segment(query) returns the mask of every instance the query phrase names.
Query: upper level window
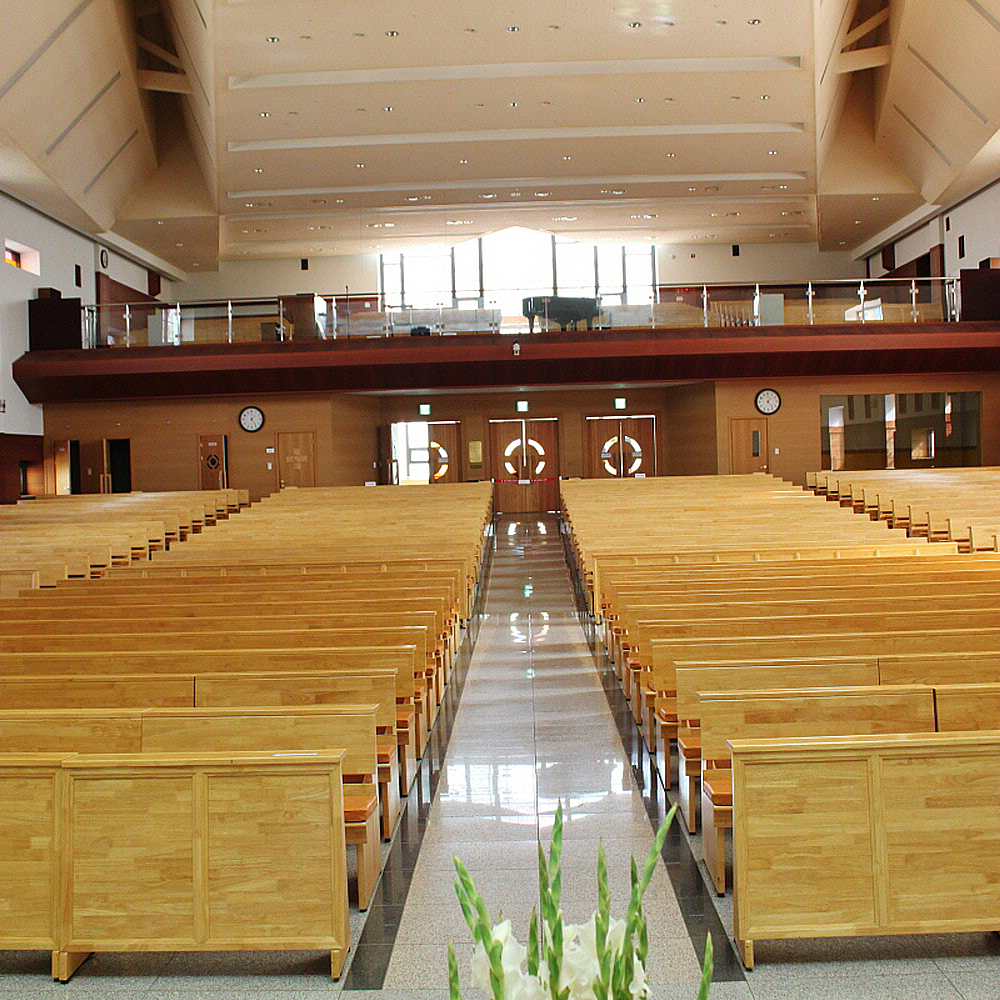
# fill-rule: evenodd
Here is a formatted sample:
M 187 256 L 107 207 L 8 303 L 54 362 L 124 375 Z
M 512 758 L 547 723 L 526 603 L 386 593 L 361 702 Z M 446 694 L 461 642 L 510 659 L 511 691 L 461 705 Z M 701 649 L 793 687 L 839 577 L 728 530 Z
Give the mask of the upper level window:
M 27 246 L 10 239 L 5 239 L 5 260 L 9 265 L 19 268 L 36 275 L 40 275 L 40 255 L 38 251 Z

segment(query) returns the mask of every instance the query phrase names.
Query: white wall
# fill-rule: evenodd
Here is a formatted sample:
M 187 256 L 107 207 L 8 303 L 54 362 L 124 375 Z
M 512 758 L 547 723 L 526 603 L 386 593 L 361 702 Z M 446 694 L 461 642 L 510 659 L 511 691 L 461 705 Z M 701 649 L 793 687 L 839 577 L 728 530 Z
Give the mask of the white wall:
M 817 243 L 765 244 L 740 244 L 740 257 L 732 257 L 731 244 L 681 245 L 659 246 L 657 257 L 658 279 L 660 284 L 687 284 L 704 282 L 761 283 L 792 283 L 860 277 L 864 276 L 864 261 L 855 261 L 849 253 L 819 251 Z
M 0 273 L 0 398 L 6 401 L 5 412 L 0 413 L 0 432 L 12 434 L 41 434 L 43 430 L 42 408 L 27 401 L 12 379 L 11 364 L 28 349 L 28 300 L 35 298 L 39 287 L 57 288 L 64 297 L 81 297 L 84 303 L 92 303 L 95 298 L 94 247 L 93 242 L 43 215 L 0 193 L 0 235 L 39 251 L 41 274 L 37 275 L 3 263 Z M 75 286 L 75 268 L 78 263 L 82 269 L 82 287 Z
M 894 242 L 895 253 L 894 258 L 896 267 L 904 265 L 927 253 L 935 246 L 941 243 L 947 244 L 950 235 L 943 232 L 943 216 L 937 216 Z M 870 275 L 874 278 L 880 277 L 888 272 L 882 265 L 881 250 L 869 258 Z
M 900 266 L 927 252 L 934 244 L 943 243 L 945 252 L 945 276 L 957 277 L 960 270 L 977 268 L 981 259 L 1000 256 L 1000 179 L 957 205 L 943 210 L 936 216 L 913 231 L 894 241 L 896 265 Z M 881 250 L 868 257 L 872 277 L 878 277 L 886 272 L 881 265 Z M 964 235 L 965 253 L 963 258 L 958 257 L 958 241 Z
M 170 293 L 175 301 L 184 301 L 262 297 L 308 293 L 326 295 L 343 294 L 347 285 L 351 294 L 372 293 L 378 291 L 378 256 L 363 256 L 308 257 L 309 269 L 302 271 L 299 258 L 282 258 L 265 260 L 221 261 L 218 272 L 188 275 L 188 281 L 173 284 Z
M 980 260 L 989 257 L 1000 257 L 1000 182 L 996 182 L 965 201 L 943 213 L 943 218 L 950 219 L 950 229 L 944 235 L 946 274 L 957 276 L 960 269 L 977 268 Z M 964 235 L 965 257 L 958 259 L 958 238 Z

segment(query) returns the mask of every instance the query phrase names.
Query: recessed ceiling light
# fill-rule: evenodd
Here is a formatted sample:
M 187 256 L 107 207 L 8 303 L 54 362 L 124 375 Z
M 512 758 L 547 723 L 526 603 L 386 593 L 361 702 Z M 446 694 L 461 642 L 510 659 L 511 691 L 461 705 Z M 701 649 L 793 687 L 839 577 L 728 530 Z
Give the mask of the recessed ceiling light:
M 776 150 L 769 150 L 767 155 L 775 156 L 773 155 L 778 155 L 778 151 Z
M 636 98 L 635 99 L 635 103 L 644 103 L 646 98 L 642 97 L 638 97 Z
M 637 21 L 633 21 L 628 23 L 628 27 L 634 29 L 640 28 L 642 26 L 642 22 Z
M 512 25 L 507 28 L 508 32 L 516 32 L 520 30 L 518 25 Z
M 517 191 L 515 191 L 510 193 L 510 197 L 514 198 L 518 198 L 522 196 L 521 192 Z
M 518 102 L 514 101 L 516 102 L 508 102 L 508 107 L 509 107 L 513 108 L 518 106 Z
M 840 242 L 839 240 L 839 245 L 845 245 L 846 241 L 841 240 Z
M 664 102 L 672 102 L 676 99 L 675 98 L 671 96 L 663 98 Z
M 770 95 L 766 94 L 761 94 L 763 95 L 759 95 L 759 99 L 762 100 L 768 100 Z
M 259 114 L 261 118 L 266 118 L 270 117 L 270 113 L 268 112 L 260 112 Z
M 688 188 L 689 193 L 690 192 L 694 192 L 697 190 L 696 187 L 690 186 Z
M 626 190 L 622 189 L 612 189 L 612 195 L 624 195 Z
M 718 213 L 716 213 L 712 212 L 714 213 L 710 213 L 710 217 L 714 218 L 718 217 Z
M 157 220 L 157 225 L 163 225 L 165 224 L 163 220 Z
M 554 221 L 560 222 L 577 221 L 577 217 L 554 217 L 553 220 Z
M 468 27 L 464 29 L 465 32 L 470 33 L 475 33 L 477 29 L 470 27 Z
M 461 164 L 468 164 L 468 160 L 466 159 L 460 159 L 459 162 Z
M 788 185 L 782 184 L 784 185 L 779 185 L 779 189 L 784 190 L 788 189 Z
M 481 193 L 479 196 L 484 199 L 494 199 L 497 195 L 494 193 Z
M 263 173 L 263 168 L 253 168 L 253 172 L 258 174 Z
M 857 225 L 861 224 L 861 220 L 854 220 L 854 224 Z
M 392 106 L 384 106 L 383 109 L 384 112 L 390 112 L 394 111 L 394 107 Z
M 446 220 L 446 225 L 454 226 L 463 225 L 467 225 L 472 224 L 472 220 Z
M 572 160 L 572 156 L 568 155 L 566 155 L 561 158 L 565 161 L 568 161 Z
M 254 203 L 252 202 L 248 202 L 244 204 L 246 208 L 252 208 L 254 207 Z
M 547 191 L 535 191 L 535 196 L 540 198 L 547 197 L 551 194 Z
M 338 198 L 335 203 L 339 204 L 343 204 L 344 203 L 344 199 L 340 198 Z
M 360 163 L 356 163 L 356 168 L 364 168 L 366 164 L 358 162 Z
M 276 36 L 268 36 L 265 40 L 269 43 L 277 43 L 280 39 Z
M 560 30 L 560 25 L 555 24 L 551 24 L 547 26 L 551 30 Z
M 655 214 L 634 214 L 629 217 L 634 220 L 641 219 L 647 220 L 654 219 L 657 217 Z
M 672 158 L 676 157 L 676 153 L 672 152 L 669 152 L 664 155 L 668 158 Z
M 431 200 L 431 197 L 433 196 L 428 195 L 424 195 L 423 197 L 422 195 L 422 200 Z
M 878 201 L 880 200 L 879 196 L 872 196 L 871 200 L 874 201 Z
M 750 25 L 754 25 L 755 26 L 761 23 L 760 19 L 755 18 L 751 18 L 746 22 Z
M 396 30 L 389 30 L 385 32 L 387 37 L 397 37 L 400 33 Z
M 727 212 L 726 215 L 730 217 L 737 217 L 741 214 L 738 210 L 733 212 Z
M 184 243 L 182 242 L 179 242 L 175 243 L 176 248 L 177 247 L 183 247 L 184 245 Z
M 406 195 L 405 200 L 409 202 L 416 202 L 420 200 L 418 196 L 407 196 Z
M 729 21 L 722 19 L 716 21 L 716 24 L 722 26 L 722 25 L 726 25 Z
M 354 32 L 354 37 L 362 38 L 366 36 L 364 32 Z

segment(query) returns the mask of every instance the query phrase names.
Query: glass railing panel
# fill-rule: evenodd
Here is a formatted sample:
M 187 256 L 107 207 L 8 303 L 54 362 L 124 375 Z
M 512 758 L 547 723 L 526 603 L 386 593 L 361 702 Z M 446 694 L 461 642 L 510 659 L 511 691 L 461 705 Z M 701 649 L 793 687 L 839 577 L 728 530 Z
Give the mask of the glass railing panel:
M 780 284 L 660 285 L 656 301 L 621 301 L 626 295 L 594 296 L 592 289 L 570 288 L 556 296 L 515 289 L 499 290 L 494 298 L 412 306 L 390 305 L 380 309 L 376 296 L 362 297 L 348 305 L 334 296 L 300 295 L 228 301 L 87 306 L 84 310 L 84 344 L 90 347 L 180 346 L 186 344 L 267 343 L 345 338 L 383 338 L 393 336 L 448 336 L 478 333 L 515 335 L 563 329 L 638 329 L 767 327 L 860 324 L 953 322 L 957 317 L 955 278 L 885 279 Z

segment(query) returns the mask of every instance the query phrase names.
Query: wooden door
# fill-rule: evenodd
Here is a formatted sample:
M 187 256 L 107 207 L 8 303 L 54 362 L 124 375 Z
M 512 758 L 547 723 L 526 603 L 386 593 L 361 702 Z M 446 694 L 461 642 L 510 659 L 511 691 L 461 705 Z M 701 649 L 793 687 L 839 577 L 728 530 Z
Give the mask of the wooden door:
M 52 441 L 52 463 L 53 479 L 51 492 L 57 495 L 68 495 L 72 492 L 71 483 L 71 446 L 69 440 L 64 439 Z
M 315 474 L 315 458 L 316 454 L 315 431 L 276 433 L 278 487 L 311 487 L 316 485 Z
M 745 474 L 768 471 L 768 438 L 766 418 L 730 418 L 729 444 L 730 448 L 730 473 L 735 474 Z
M 226 489 L 228 485 L 227 462 L 227 435 L 213 435 L 199 435 L 198 442 L 199 446 L 200 490 L 206 490 Z
M 456 421 L 428 423 L 430 470 L 430 483 L 453 483 L 461 481 L 461 456 L 460 423 Z
M 80 465 L 80 486 L 81 492 L 87 494 L 110 493 L 111 489 L 110 476 L 107 469 L 107 450 L 104 440 L 92 440 L 90 441 L 80 441 L 79 449 Z
M 494 502 L 498 512 L 518 513 L 559 510 L 559 488 L 558 419 L 490 420 L 490 475 L 494 482 Z
M 587 478 L 638 478 L 656 475 L 656 452 L 655 417 L 651 415 L 628 416 L 586 417 L 586 465 L 585 474 Z

